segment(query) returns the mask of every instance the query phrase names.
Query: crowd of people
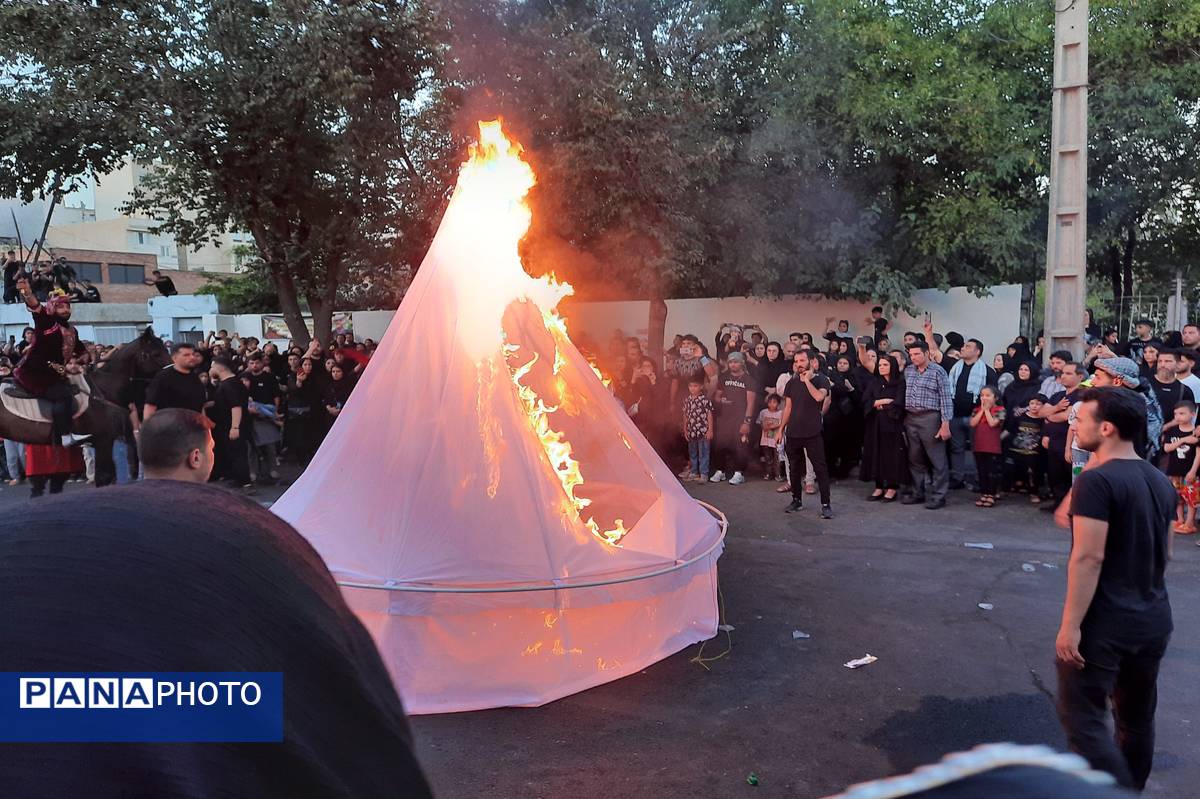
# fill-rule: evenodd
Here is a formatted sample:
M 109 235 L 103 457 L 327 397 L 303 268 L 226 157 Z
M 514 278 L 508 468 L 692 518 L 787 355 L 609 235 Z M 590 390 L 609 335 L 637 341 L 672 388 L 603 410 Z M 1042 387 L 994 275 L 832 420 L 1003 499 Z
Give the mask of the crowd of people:
M 1200 436 L 1193 427 L 1200 377 L 1194 373 L 1200 353 L 1200 328 L 1192 324 L 1156 335 L 1149 320 L 1137 320 L 1134 337 L 1121 342 L 1114 329 L 1102 330 L 1087 313 L 1086 356 L 1081 361 L 1067 350 L 1051 352 L 1043 366 L 1044 338 L 1019 336 L 990 352 L 983 341 L 952 331 L 936 333 L 928 316 L 921 329 L 896 334 L 878 306 L 855 336 L 848 320 L 829 319 L 823 335 L 795 331 L 774 340 L 759 326 L 721 325 L 710 345 L 695 335 L 677 335 L 662 364 L 647 356 L 639 340 L 616 330 L 603 360 L 615 393 L 644 434 L 668 462 L 687 462 L 680 479 L 741 485 L 753 474 L 782 483 L 777 491 L 791 494 L 790 513 L 802 509 L 805 495 L 819 494 L 822 517 L 831 517 L 829 481 L 857 477 L 871 486 L 866 500 L 943 507 L 951 490 L 975 492 L 974 504 L 983 509 L 1018 499 L 1051 513 L 1059 506 L 1088 457 L 1073 439 L 1074 416 L 1087 387 L 1118 386 L 1137 393 L 1146 404 L 1147 426 L 1138 450 L 1175 480 L 1182 500 L 1176 532 L 1195 533 L 1195 454 Z
M 279 466 L 289 457 L 302 466 L 308 463 L 345 404 L 377 345 L 372 339 L 356 342 L 350 334 L 338 334 L 327 350 L 316 339 L 306 348 L 291 345 L 282 351 L 274 342 L 263 343 L 255 337 L 234 338 L 222 330 L 209 333 L 201 342 L 171 344 L 169 365 L 148 382 L 132 381 L 122 403 L 128 410 L 135 441 L 144 423 L 161 410 L 176 408 L 200 412 L 211 420 L 216 450 L 212 478 L 249 491 L 257 483 L 275 484 L 280 478 Z M 5 440 L 5 458 L 0 476 L 14 487 L 26 479 L 28 446 Z M 65 482 L 94 479 L 94 455 L 86 443 L 78 460 L 51 485 L 51 493 L 57 493 Z M 30 327 L 21 340 L 0 348 L 0 377 L 8 376 L 34 338 Z M 102 365 L 118 348 L 85 343 L 89 368 Z M 119 483 L 130 479 L 121 453 L 115 453 Z M 30 477 L 35 497 L 45 492 L 45 482 Z

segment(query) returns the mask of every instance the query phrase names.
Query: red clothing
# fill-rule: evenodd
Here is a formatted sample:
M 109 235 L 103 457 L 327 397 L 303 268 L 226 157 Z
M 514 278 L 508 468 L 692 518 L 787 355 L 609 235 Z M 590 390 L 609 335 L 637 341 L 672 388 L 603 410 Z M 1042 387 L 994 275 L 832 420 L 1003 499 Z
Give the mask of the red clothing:
M 996 427 L 989 425 L 985 417 L 981 417 L 974 428 L 973 451 L 979 453 L 1001 454 L 1001 433 L 1003 429 L 1002 409 L 994 408 L 991 411 L 993 418 L 1002 423 Z
M 82 473 L 85 467 L 81 449 L 77 447 L 64 447 L 53 445 L 37 445 L 27 444 L 26 449 L 26 465 L 25 469 L 27 476 L 45 476 L 57 474 L 71 474 Z
M 66 379 L 51 367 L 51 363 L 63 366 L 70 357 L 83 354 L 86 349 L 78 337 L 74 328 L 49 312 L 44 304 L 31 310 L 35 332 L 33 342 L 26 348 L 22 358 L 14 371 L 14 378 L 24 389 L 36 395 L 44 394 L 51 385 Z

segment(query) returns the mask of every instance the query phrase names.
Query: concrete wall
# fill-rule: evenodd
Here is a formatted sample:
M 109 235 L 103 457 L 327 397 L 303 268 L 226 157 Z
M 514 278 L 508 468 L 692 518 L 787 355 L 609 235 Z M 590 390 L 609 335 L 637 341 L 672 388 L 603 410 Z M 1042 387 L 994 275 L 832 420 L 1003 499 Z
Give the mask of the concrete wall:
M 771 339 L 785 339 L 790 332 L 808 332 L 818 338 L 826 329 L 828 317 L 848 320 L 855 336 L 873 332 L 867 323 L 871 304 L 803 296 L 790 296 L 776 300 L 739 297 L 669 300 L 665 340 L 667 347 L 675 334 L 694 333 L 710 348 L 721 323 L 759 324 Z M 990 297 L 978 298 L 960 287 L 944 292 L 934 289 L 917 291 L 913 300 L 920 312 L 931 312 L 935 332 L 944 333 L 950 330 L 981 339 L 990 354 L 1011 341 L 1019 332 L 1021 287 L 1017 284 L 992 287 Z M 603 348 L 615 329 L 647 341 L 648 301 L 577 303 L 569 299 L 560 308 L 573 338 L 587 336 Z M 896 344 L 905 330 L 920 330 L 923 321 L 905 314 L 894 317 L 891 336 Z
M 97 329 L 124 328 L 129 341 L 149 323 L 151 318 L 144 303 L 102 303 L 98 304 L 75 304 L 72 310 L 72 322 L 78 329 L 81 338 L 93 341 L 98 339 Z M 0 334 L 6 341 L 10 335 L 19 339 L 25 327 L 29 326 L 32 320 L 29 311 L 23 303 L 0 305 Z

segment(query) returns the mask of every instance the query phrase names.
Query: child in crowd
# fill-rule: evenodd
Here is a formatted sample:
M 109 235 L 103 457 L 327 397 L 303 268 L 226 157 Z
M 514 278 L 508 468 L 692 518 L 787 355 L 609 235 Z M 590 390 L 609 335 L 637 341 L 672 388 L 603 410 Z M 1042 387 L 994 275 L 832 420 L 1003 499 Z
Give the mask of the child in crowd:
M 704 380 L 698 377 L 688 380 L 688 396 L 684 399 L 683 412 L 683 432 L 688 445 L 690 466 L 682 479 L 702 482 L 706 480 L 709 470 L 711 444 L 714 433 L 714 406 L 704 390 Z
M 760 441 L 760 446 L 765 466 L 764 480 L 771 480 L 777 478 L 779 466 L 779 457 L 778 447 L 780 440 L 780 433 L 782 426 L 782 410 L 780 406 L 780 397 L 773 393 L 768 396 L 766 401 L 767 407 L 760 411 L 758 418 L 758 423 L 762 430 Z
M 1176 510 L 1177 520 L 1173 530 L 1180 534 L 1194 534 L 1197 529 L 1195 525 L 1196 505 L 1196 488 L 1194 484 L 1197 472 L 1197 446 L 1200 442 L 1194 422 L 1196 404 L 1184 400 L 1174 406 L 1174 424 L 1163 432 L 1163 450 L 1166 456 L 1166 473 L 1180 495 Z
M 1026 412 L 1017 420 L 1015 432 L 1009 451 L 1013 464 L 1012 483 L 1014 488 L 1019 484 L 1028 488 L 1031 503 L 1040 505 L 1043 473 L 1041 460 L 1043 456 L 1042 436 L 1043 419 L 1037 418 L 1047 398 L 1039 394 L 1029 400 Z
M 996 465 L 1002 450 L 1001 443 L 1001 432 L 1004 421 L 1004 408 L 998 404 L 998 393 L 996 387 L 988 385 L 980 389 L 978 403 L 970 420 L 970 425 L 973 429 L 973 450 L 982 494 L 975 504 L 980 507 L 990 508 L 994 506 L 997 498 L 996 477 Z

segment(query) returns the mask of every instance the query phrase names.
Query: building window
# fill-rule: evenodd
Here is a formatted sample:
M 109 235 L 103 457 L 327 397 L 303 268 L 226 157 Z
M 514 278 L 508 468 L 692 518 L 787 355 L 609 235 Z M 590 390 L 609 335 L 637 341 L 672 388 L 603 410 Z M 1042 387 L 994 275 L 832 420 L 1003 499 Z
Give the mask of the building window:
M 145 271 L 143 266 L 139 265 L 113 264 L 109 264 L 109 284 L 141 284 L 145 278 Z
M 102 274 L 101 265 L 98 263 L 69 262 L 69 265 L 74 268 L 78 280 L 87 280 L 94 283 L 98 283 L 102 281 Z
M 140 246 L 145 244 L 145 233 L 141 231 L 136 231 L 137 242 Z

